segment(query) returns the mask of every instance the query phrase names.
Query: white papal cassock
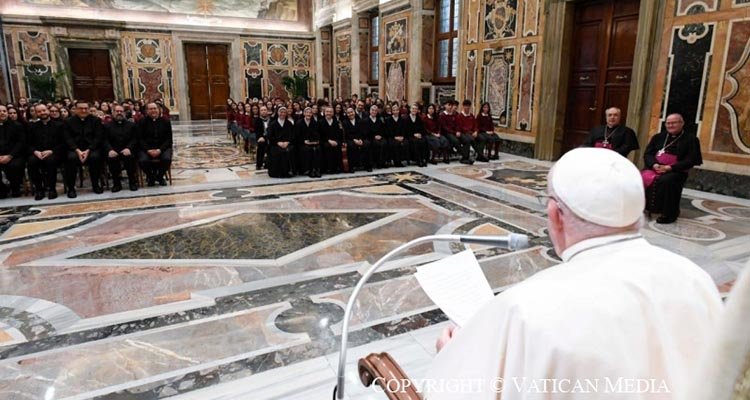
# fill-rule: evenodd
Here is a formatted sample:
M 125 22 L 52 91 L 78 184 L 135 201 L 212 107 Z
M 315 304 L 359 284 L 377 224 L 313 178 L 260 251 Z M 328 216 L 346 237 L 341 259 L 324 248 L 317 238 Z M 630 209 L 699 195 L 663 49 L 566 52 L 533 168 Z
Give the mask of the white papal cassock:
M 436 357 L 423 385 L 427 399 L 682 399 L 688 382 L 696 369 L 697 357 L 706 344 L 723 308 L 717 289 L 709 275 L 686 258 L 651 245 L 638 235 L 619 235 L 596 238 L 577 243 L 562 254 L 563 263 L 541 272 L 497 296 L 458 332 Z

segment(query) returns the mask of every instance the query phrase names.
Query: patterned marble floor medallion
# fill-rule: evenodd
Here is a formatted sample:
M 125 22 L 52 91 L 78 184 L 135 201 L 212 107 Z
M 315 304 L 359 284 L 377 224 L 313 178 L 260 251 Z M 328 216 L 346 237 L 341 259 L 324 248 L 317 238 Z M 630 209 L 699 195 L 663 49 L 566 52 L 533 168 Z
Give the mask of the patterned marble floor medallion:
M 363 272 L 384 254 L 411 239 L 433 234 L 484 234 L 527 233 L 532 247 L 517 252 L 471 245 L 493 290 L 498 293 L 559 262 L 547 235 L 544 211 L 535 196 L 546 189 L 547 163 L 503 154 L 500 162 L 397 169 L 311 179 L 272 180 L 264 171 L 255 171 L 251 161 L 226 136 L 225 121 L 175 124 L 174 186 L 94 198 L 85 187 L 76 201 L 25 203 L 0 209 L 0 356 L 0 398 L 24 398 L 189 399 L 249 398 L 306 399 L 331 397 L 344 306 Z M 358 357 L 371 351 L 393 351 L 406 366 L 425 370 L 434 354 L 433 340 L 447 319 L 412 278 L 417 266 L 467 249 L 462 243 L 423 244 L 386 263 L 364 287 L 353 314 L 350 344 L 358 347 L 349 360 L 353 368 Z M 683 198 L 681 219 L 674 225 L 647 224 L 643 231 L 648 241 L 680 253 L 705 269 L 723 292 L 730 289 L 737 274 L 750 259 L 750 227 L 747 201 L 692 193 Z M 369 398 L 370 393 L 359 386 L 352 368 L 353 399 Z

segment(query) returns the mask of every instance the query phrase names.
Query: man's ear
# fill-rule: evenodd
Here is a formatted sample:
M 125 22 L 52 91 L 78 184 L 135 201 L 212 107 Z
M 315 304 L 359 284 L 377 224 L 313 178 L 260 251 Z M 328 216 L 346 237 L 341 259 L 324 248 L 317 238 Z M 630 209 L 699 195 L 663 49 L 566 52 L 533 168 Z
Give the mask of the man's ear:
M 563 220 L 562 211 L 559 206 L 557 202 L 553 200 L 550 203 L 548 207 L 548 217 L 551 223 L 549 227 L 557 232 L 561 232 L 564 224 Z

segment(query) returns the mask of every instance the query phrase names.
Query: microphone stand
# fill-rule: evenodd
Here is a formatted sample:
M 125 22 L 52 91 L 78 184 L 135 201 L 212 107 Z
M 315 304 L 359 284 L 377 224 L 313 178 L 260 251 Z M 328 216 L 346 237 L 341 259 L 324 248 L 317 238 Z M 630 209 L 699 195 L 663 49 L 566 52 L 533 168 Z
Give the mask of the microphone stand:
M 427 242 L 442 241 L 447 241 L 503 247 L 513 250 L 528 247 L 528 237 L 525 235 L 515 234 L 511 234 L 507 236 L 485 236 L 451 235 L 434 235 L 426 236 L 415 239 L 400 246 L 391 251 L 381 258 L 367 270 L 355 287 L 347 303 L 343 319 L 341 342 L 341 346 L 338 365 L 337 384 L 334 388 L 333 395 L 334 400 L 343 400 L 345 391 L 345 372 L 348 338 L 349 322 L 356 298 L 363 287 L 378 268 L 379 268 L 388 260 L 397 254 L 410 247 Z

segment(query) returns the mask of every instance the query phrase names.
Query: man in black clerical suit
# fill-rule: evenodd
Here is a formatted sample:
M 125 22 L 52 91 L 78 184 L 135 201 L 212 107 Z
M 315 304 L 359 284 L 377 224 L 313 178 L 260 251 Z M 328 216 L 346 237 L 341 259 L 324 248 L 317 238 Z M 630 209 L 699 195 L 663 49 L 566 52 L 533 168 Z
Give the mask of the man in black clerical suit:
M 666 131 L 659 133 L 652 137 L 644 153 L 645 168 L 642 172 L 646 194 L 646 210 L 650 213 L 658 213 L 662 215 L 655 222 L 662 224 L 668 224 L 676 221 L 680 213 L 680 202 L 682 190 L 688 177 L 688 172 L 692 167 L 703 164 L 699 140 L 693 133 L 684 131 L 684 121 L 682 115 L 674 113 L 668 116 L 665 123 Z
M 136 167 L 135 159 L 137 139 L 137 128 L 135 123 L 127 120 L 125 108 L 121 105 L 117 105 L 113 107 L 113 120 L 109 123 L 104 125 L 105 149 L 107 156 L 107 162 L 113 181 L 112 192 L 115 193 L 123 189 L 120 181 L 123 164 L 128 176 L 129 187 L 131 191 L 137 190 Z
M 161 110 L 157 104 L 152 102 L 146 105 L 146 109 L 147 115 L 140 120 L 137 128 L 138 146 L 139 150 L 138 157 L 138 161 L 141 168 L 147 178 L 147 185 L 153 187 L 157 181 L 161 186 L 166 186 L 165 174 L 169 169 L 172 161 L 173 143 L 173 137 L 171 123 L 169 120 L 161 117 Z
M 612 149 L 626 158 L 631 151 L 639 149 L 639 146 L 636 133 L 630 128 L 621 124 L 621 110 L 616 107 L 610 107 L 605 112 L 606 124 L 592 129 L 589 134 L 582 147 L 595 147 Z
M 343 133 L 340 122 L 334 116 L 334 109 L 330 106 L 324 106 L 324 118 L 318 122 L 318 127 L 320 135 L 320 139 L 323 145 L 323 150 L 324 164 L 326 169 L 326 173 L 339 173 L 342 169 L 342 156 L 341 147 L 343 140 Z
M 68 149 L 67 159 L 65 167 L 65 182 L 68 197 L 73 198 L 77 197 L 75 186 L 78 171 L 81 166 L 87 165 L 94 193 L 101 194 L 103 190 L 100 179 L 103 162 L 102 154 L 103 146 L 103 137 L 102 126 L 100 118 L 90 114 L 88 102 L 78 100 L 75 105 L 74 114 L 65 121 L 64 134 Z
M 257 138 L 256 163 L 256 171 L 265 168 L 265 164 L 268 147 L 268 129 L 271 123 L 271 120 L 267 106 L 261 106 L 259 109 L 259 116 L 255 118 L 254 125 Z
M 43 104 L 34 105 L 39 120 L 29 126 L 27 141 L 29 155 L 28 160 L 28 167 L 29 176 L 33 186 L 36 200 L 42 200 L 46 194 L 49 199 L 55 199 L 58 195 L 56 190 L 57 176 L 57 170 L 61 162 L 67 158 L 66 145 L 63 132 L 63 122 L 51 120 L 47 106 Z
M 347 144 L 347 149 L 350 165 L 350 172 L 354 172 L 356 167 L 371 172 L 372 168 L 370 149 L 370 141 L 366 136 L 362 121 L 358 118 L 354 108 L 350 107 L 346 109 L 347 119 L 342 123 L 345 137 Z
M 9 192 L 14 197 L 21 197 L 20 187 L 23 175 L 24 161 L 23 153 L 25 137 L 25 133 L 23 125 L 15 121 L 9 120 L 8 110 L 5 105 L 0 105 L 0 171 L 4 172 L 10 184 L 10 191 L 3 182 L 0 174 L 0 198 L 6 198 Z

